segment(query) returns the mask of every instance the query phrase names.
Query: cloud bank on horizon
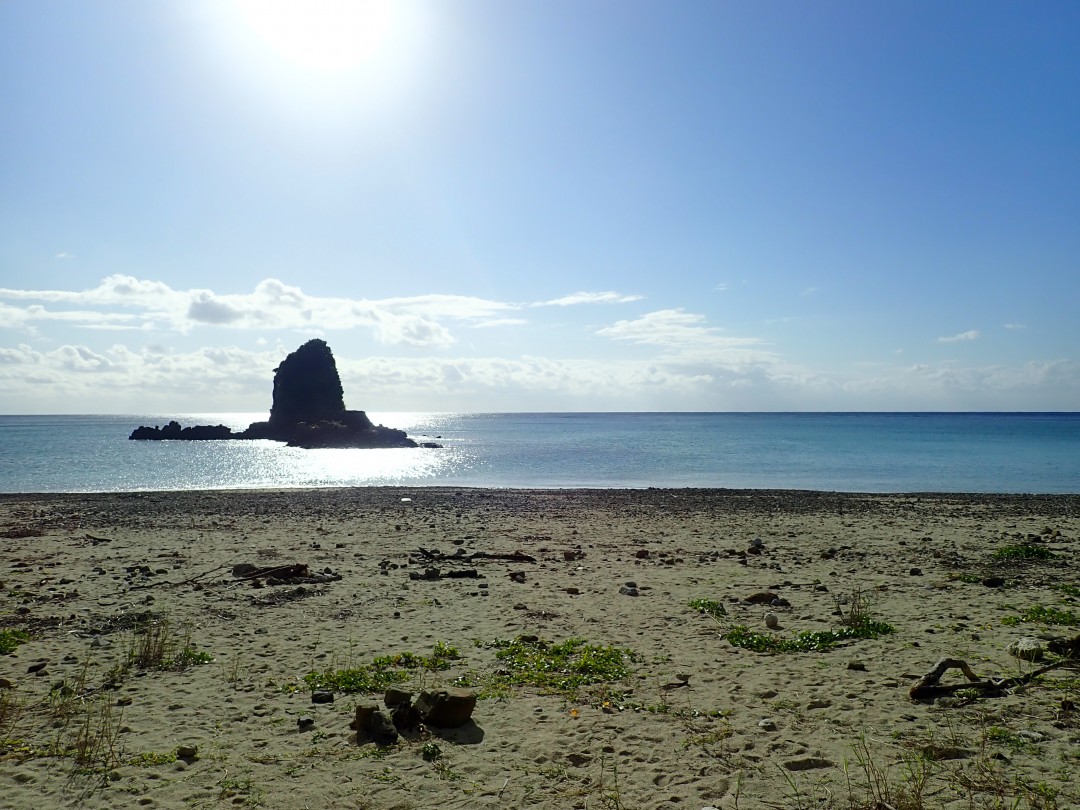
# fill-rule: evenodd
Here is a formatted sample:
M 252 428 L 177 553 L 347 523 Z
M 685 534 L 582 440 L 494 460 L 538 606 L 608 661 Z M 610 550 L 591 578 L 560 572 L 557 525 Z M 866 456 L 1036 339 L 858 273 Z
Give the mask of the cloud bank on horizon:
M 273 371 L 285 354 L 312 336 L 326 338 L 336 356 L 350 405 L 374 411 L 713 410 L 1076 410 L 1080 399 L 1080 194 L 1080 57 L 1069 33 L 1080 29 L 1080 6 L 1060 1 L 1025 8 L 990 0 L 975 19 L 961 7 L 919 2 L 890 7 L 851 2 L 806 7 L 633 0 L 620 4 L 311 0 L 102 1 L 53 12 L 31 0 L 0 3 L 0 80 L 9 124 L 0 130 L 0 413 L 169 413 L 266 410 Z

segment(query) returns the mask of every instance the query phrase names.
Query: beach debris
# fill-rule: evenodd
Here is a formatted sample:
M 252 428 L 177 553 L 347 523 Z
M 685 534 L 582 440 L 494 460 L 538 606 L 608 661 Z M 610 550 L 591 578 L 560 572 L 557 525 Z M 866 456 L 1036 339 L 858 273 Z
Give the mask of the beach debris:
M 779 620 L 776 614 L 772 612 L 768 612 L 764 614 L 764 620 L 766 627 L 772 630 L 775 630 L 779 628 Z
M 433 561 L 449 563 L 464 563 L 471 564 L 478 560 L 495 560 L 522 563 L 535 563 L 537 558 L 519 551 L 508 553 L 476 552 L 469 554 L 459 546 L 452 554 L 445 554 L 439 551 L 418 547 L 416 552 L 410 555 L 410 562 L 422 564 Z
M 762 731 L 769 732 L 773 732 L 777 731 L 777 726 L 775 721 L 771 718 L 764 718 L 759 721 L 757 725 Z
M 639 596 L 639 590 L 636 581 L 627 581 L 620 587 L 619 592 L 621 594 L 634 597 Z
M 334 695 L 333 691 L 318 690 L 311 692 L 311 702 L 314 704 L 321 704 L 332 703 L 334 700 Z
M 297 723 L 298 731 L 303 732 L 311 729 L 314 727 L 315 723 L 314 719 L 309 716 L 302 716 L 298 718 Z
M 176 750 L 176 758 L 190 764 L 198 759 L 198 751 L 197 746 L 191 745 L 180 745 Z
M 1043 646 L 1039 640 L 1031 637 L 1021 637 L 1014 640 L 1007 645 L 1006 652 L 1014 657 L 1029 661 L 1038 661 L 1042 659 L 1044 651 Z
M 255 587 L 259 587 L 264 583 L 270 586 L 312 584 L 324 584 L 340 580 L 341 576 L 328 567 L 320 571 L 311 571 L 307 563 L 293 563 L 266 567 L 262 567 L 247 563 L 233 565 L 231 572 L 236 581 L 249 582 Z
M 524 571 L 513 571 L 508 573 L 509 579 L 514 582 L 519 583 L 524 583 L 526 578 Z
M 864 662 L 857 660 L 850 660 L 847 665 L 847 669 L 850 671 L 860 671 L 864 672 L 868 670 Z
M 929 700 L 963 690 L 971 690 L 978 695 L 1000 697 L 1009 694 L 1011 690 L 1028 683 L 1034 679 L 1060 666 L 1077 663 L 1074 658 L 1067 658 L 1048 664 L 1023 675 L 1009 678 L 989 679 L 980 679 L 972 670 L 966 661 L 959 659 L 941 658 L 934 667 L 914 684 L 909 691 L 909 696 L 913 701 Z M 939 684 L 941 678 L 949 669 L 959 669 L 967 679 L 968 683 L 946 684 Z

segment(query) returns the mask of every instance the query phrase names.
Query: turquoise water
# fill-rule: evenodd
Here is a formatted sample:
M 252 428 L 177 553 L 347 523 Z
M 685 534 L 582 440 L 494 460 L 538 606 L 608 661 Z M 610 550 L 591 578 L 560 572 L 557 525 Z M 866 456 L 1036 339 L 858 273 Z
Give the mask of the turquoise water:
M 407 430 L 415 439 L 441 441 L 444 449 L 344 450 L 299 450 L 268 441 L 185 442 L 132 442 L 126 438 L 136 425 L 160 425 L 175 417 L 183 424 L 225 424 L 240 430 L 266 414 L 0 416 L 0 492 L 65 492 L 396 485 L 529 488 L 707 487 L 889 492 L 1080 493 L 1080 413 L 989 414 L 771 413 L 634 413 L 446 414 L 370 413 L 375 422 Z

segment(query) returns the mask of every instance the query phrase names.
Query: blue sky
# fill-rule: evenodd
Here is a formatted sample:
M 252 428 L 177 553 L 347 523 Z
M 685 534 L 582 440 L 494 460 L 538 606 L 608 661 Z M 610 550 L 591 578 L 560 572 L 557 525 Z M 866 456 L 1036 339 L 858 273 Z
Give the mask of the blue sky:
M 268 409 L 273 369 L 286 353 L 313 336 L 325 338 L 336 355 L 349 407 L 373 410 L 1076 410 L 1080 398 L 1080 6 L 1073 2 L 603 2 L 599 0 L 384 2 L 233 0 L 4 1 L 0 13 L 0 413 L 255 411 Z

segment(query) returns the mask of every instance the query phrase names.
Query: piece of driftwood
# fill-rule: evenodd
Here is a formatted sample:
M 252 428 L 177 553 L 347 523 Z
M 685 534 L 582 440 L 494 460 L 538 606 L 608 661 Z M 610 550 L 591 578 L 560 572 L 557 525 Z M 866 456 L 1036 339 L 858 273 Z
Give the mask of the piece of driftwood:
M 476 560 L 498 560 L 525 563 L 536 563 L 536 558 L 521 552 L 505 553 L 477 552 L 467 553 L 460 548 L 452 554 L 447 555 L 439 551 L 426 549 L 418 546 L 417 553 L 424 561 L 436 561 L 446 563 L 460 562 L 465 563 L 472 563 Z
M 1043 666 L 1024 675 L 1010 678 L 988 679 L 980 679 L 965 661 L 960 659 L 941 658 L 934 667 L 915 683 L 908 692 L 912 700 L 922 700 L 931 699 L 963 690 L 974 690 L 984 695 L 997 696 L 1008 694 L 1010 690 L 1027 683 L 1044 673 L 1071 662 L 1075 663 L 1074 659 L 1065 659 Z M 939 684 L 941 678 L 949 669 L 959 669 L 967 679 L 967 683 Z
M 202 578 L 207 576 L 226 567 L 224 564 L 188 578 L 177 582 L 167 581 L 160 581 L 137 585 L 132 585 L 126 589 L 130 591 L 153 588 L 164 586 L 177 586 L 195 583 Z

